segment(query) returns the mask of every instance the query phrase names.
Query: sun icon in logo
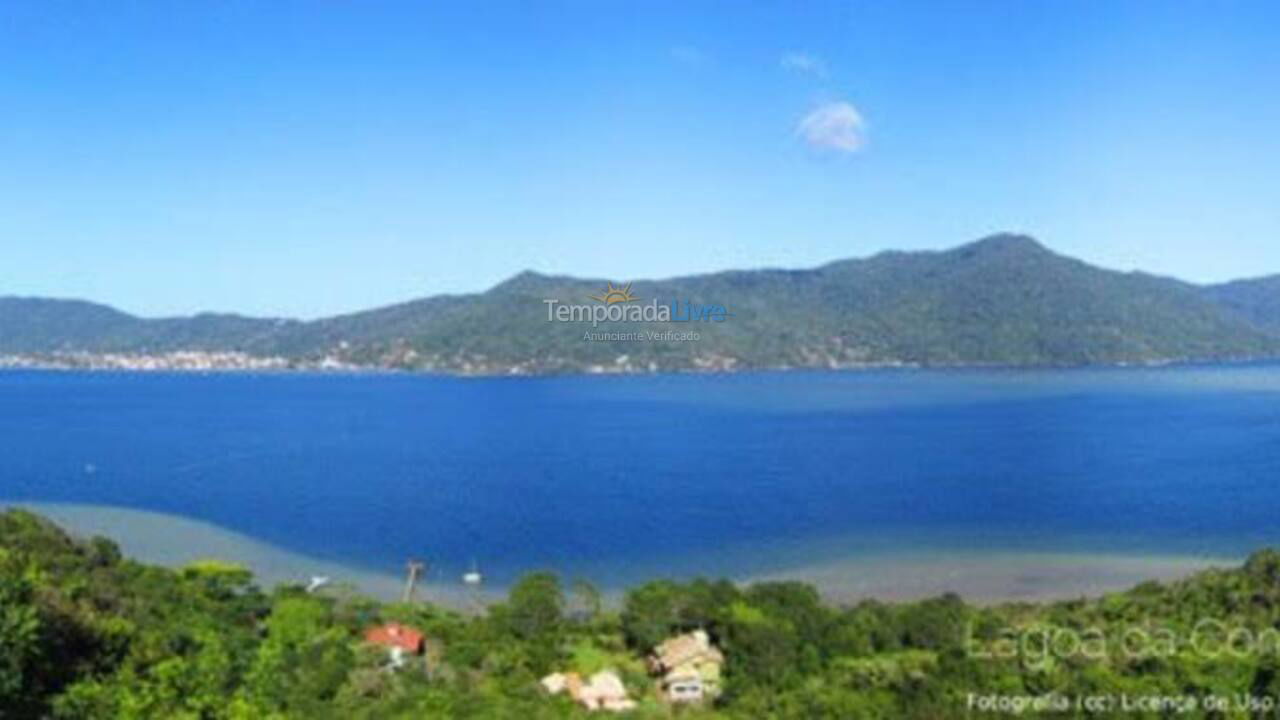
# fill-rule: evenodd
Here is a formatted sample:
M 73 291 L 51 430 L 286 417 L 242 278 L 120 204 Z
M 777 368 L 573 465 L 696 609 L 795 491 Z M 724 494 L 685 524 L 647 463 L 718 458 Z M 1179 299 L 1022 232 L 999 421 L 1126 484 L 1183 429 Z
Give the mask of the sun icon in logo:
M 631 282 L 623 287 L 615 287 L 611 281 L 601 295 L 597 295 L 589 296 L 593 299 L 608 304 L 632 302 L 639 299 L 631 295 Z

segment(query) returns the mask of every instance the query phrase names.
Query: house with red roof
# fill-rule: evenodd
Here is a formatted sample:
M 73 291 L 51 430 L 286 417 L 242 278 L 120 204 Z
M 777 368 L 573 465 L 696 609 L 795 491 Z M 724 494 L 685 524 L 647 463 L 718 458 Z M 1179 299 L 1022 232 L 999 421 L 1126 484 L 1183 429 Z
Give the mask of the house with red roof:
M 388 623 L 367 629 L 364 638 L 368 644 L 385 648 L 390 656 L 390 666 L 394 669 L 401 667 L 409 656 L 421 656 L 425 650 L 426 639 L 423 633 L 415 628 L 397 623 Z

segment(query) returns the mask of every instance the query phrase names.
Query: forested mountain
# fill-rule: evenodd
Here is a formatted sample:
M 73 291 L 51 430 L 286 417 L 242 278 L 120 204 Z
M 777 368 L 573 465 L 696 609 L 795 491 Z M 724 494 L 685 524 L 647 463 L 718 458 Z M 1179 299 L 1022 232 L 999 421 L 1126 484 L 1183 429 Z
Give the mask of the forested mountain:
M 886 252 L 867 259 L 839 261 L 815 269 L 737 271 L 630 283 L 637 304 L 658 303 L 676 308 L 721 305 L 731 315 L 722 322 L 624 322 L 599 324 L 548 321 L 546 299 L 589 305 L 611 281 L 522 273 L 481 294 L 436 296 L 363 312 L 306 322 L 219 315 L 144 320 L 103 306 L 77 301 L 0 298 L 0 353 L 235 351 L 309 364 L 326 358 L 359 365 L 475 373 L 827 367 L 851 367 L 883 364 L 1044 366 L 1264 358 L 1280 357 L 1280 278 L 1206 287 L 1146 274 L 1109 271 L 1052 252 L 1025 235 L 995 235 L 945 252 Z M 644 332 L 697 332 L 697 340 L 651 339 Z M 624 339 L 589 337 L 587 332 L 633 334 Z
M 296 321 L 250 318 L 236 315 L 207 313 L 181 318 L 143 319 L 100 304 L 76 300 L 11 297 L 0 297 L 0 352 L 16 353 L 87 352 L 163 352 L 188 349 L 205 350 L 240 349 L 251 350 L 288 327 L 300 324 Z

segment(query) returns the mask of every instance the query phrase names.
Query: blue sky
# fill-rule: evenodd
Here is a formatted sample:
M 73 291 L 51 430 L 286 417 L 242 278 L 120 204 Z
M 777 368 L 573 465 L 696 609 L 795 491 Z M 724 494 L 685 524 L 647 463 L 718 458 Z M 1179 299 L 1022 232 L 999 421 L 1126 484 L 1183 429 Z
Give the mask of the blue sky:
M 886 249 L 943 248 L 999 230 L 1028 231 L 1056 249 L 1112 268 L 1140 268 L 1202 281 L 1280 272 L 1280 6 L 1273 2 L 991 2 L 741 3 L 592 1 L 577 3 L 203 2 L 31 2 L 0 3 L 0 293 L 92 298 L 147 316 L 208 310 L 313 317 L 438 293 L 481 290 L 525 268 L 619 280 L 761 266 L 803 267 Z

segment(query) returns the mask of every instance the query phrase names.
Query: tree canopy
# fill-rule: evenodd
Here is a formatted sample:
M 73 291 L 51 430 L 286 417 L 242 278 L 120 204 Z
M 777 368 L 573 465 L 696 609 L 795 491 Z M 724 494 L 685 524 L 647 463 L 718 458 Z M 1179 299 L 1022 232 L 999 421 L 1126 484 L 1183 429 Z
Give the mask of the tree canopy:
M 590 674 L 604 668 L 616 669 L 639 704 L 633 716 L 644 718 L 922 718 L 978 716 L 974 698 L 1125 694 L 1130 697 L 1210 694 L 1275 700 L 1280 682 L 1280 553 L 1258 551 L 1239 569 L 1210 570 L 1173 584 L 1146 583 L 1126 592 L 1063 602 L 977 607 L 951 596 L 893 604 L 868 600 L 846 608 L 827 604 L 812 586 L 788 582 L 740 586 L 724 581 L 654 581 L 629 590 L 617 611 L 601 608 L 598 590 L 579 582 L 572 592 L 584 609 L 576 612 L 557 575 L 532 572 L 511 587 L 507 599 L 474 616 L 425 603 L 386 604 L 336 589 L 311 593 L 291 585 L 263 591 L 244 568 L 211 561 L 175 570 L 149 566 L 124 558 L 111 540 L 77 540 L 35 514 L 14 510 L 0 514 L 0 718 L 282 718 L 585 718 L 587 710 L 542 691 L 537 680 L 554 669 Z M 723 693 L 713 706 L 676 710 L 661 701 L 643 659 L 657 642 L 694 628 L 705 630 L 725 654 Z M 364 643 L 364 631 L 385 621 L 412 625 L 430 638 L 428 652 L 392 671 L 385 650 Z M 1180 717 L 1262 717 L 1265 709 L 1236 709 L 1179 713 Z M 1086 717 L 1085 709 L 1069 708 L 1045 716 Z M 1137 716 L 1164 717 L 1168 712 L 1154 709 Z

